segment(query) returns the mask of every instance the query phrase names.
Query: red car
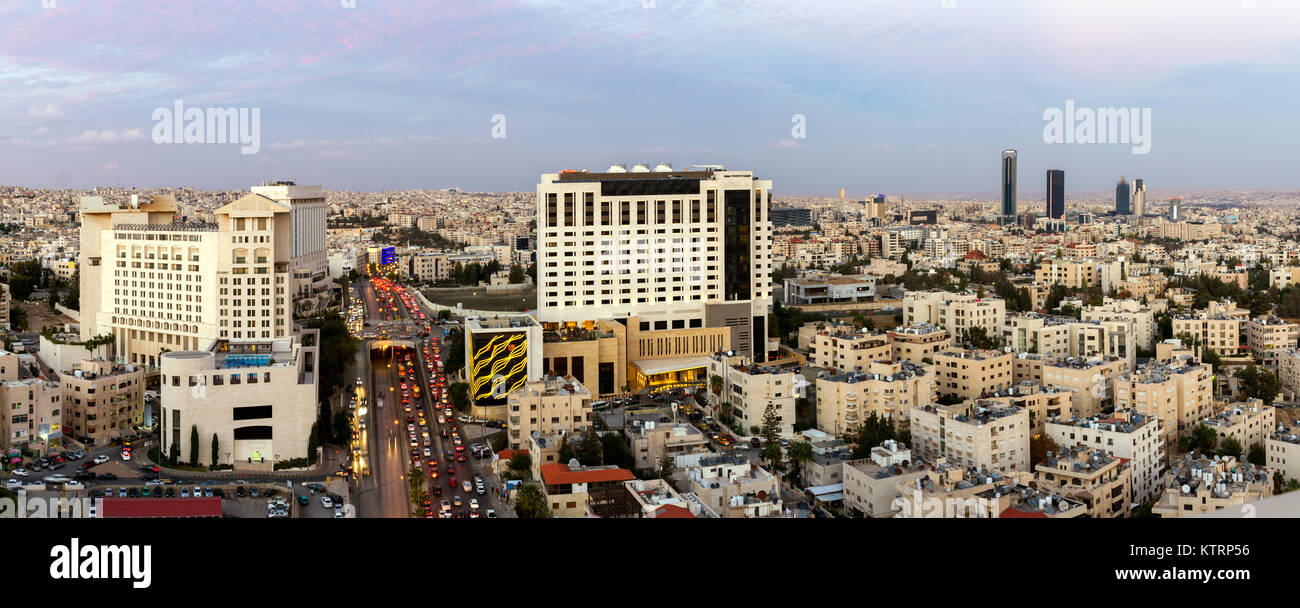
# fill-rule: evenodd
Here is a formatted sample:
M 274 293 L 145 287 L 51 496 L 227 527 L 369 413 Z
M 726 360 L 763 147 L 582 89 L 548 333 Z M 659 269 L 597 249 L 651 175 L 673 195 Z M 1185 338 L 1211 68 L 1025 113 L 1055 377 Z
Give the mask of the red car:
M 459 462 L 467 462 L 468 459 L 464 452 L 460 452 L 456 454 L 456 460 Z

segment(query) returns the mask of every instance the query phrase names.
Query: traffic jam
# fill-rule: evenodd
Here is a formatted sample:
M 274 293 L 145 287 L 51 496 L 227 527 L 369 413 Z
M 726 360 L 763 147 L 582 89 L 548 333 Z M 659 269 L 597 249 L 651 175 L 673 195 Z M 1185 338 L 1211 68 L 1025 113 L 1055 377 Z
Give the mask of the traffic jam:
M 480 508 L 479 497 L 486 494 L 485 480 L 473 473 L 468 460 L 490 457 L 490 447 L 476 443 L 469 446 L 463 439 L 448 394 L 448 381 L 446 377 L 439 338 L 431 335 L 431 326 L 425 323 L 415 338 L 419 351 L 418 356 L 409 348 L 395 349 L 393 367 L 397 375 L 397 389 L 398 401 L 405 417 L 411 466 L 427 475 L 423 499 L 423 515 L 428 518 L 464 518 L 497 517 L 492 509 Z M 401 302 L 411 319 L 418 322 L 428 319 L 404 287 L 382 279 L 376 279 L 376 293 L 387 293 L 392 300 Z M 446 449 L 439 450 L 439 442 L 431 435 L 436 432 Z M 423 375 L 428 378 L 427 384 L 421 381 L 420 365 L 424 366 Z

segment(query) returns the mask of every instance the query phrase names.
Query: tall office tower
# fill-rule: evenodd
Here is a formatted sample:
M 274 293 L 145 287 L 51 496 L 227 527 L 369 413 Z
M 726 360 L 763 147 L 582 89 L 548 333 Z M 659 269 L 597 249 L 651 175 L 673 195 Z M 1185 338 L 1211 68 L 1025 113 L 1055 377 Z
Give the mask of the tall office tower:
M 633 331 L 640 331 L 641 341 L 649 343 L 660 330 L 726 328 L 732 350 L 766 361 L 766 318 L 772 303 L 770 273 L 772 226 L 768 211 L 771 201 L 772 181 L 756 179 L 751 171 L 729 171 L 717 165 L 697 166 L 679 172 L 664 164 L 651 170 L 641 164 L 629 171 L 618 164 L 601 173 L 570 171 L 542 175 L 537 189 L 538 263 L 537 319 L 544 324 L 580 323 L 594 320 L 640 318 L 628 327 L 629 352 L 633 349 Z M 657 350 L 672 348 L 673 333 L 666 333 L 667 339 Z
M 1011 218 L 1013 222 L 1017 212 L 1017 160 L 1018 154 L 1016 150 L 1007 149 L 1002 152 L 1001 169 L 1002 213 L 1003 218 Z
M 289 288 L 294 271 L 292 251 L 294 233 L 292 207 L 258 194 L 250 194 L 214 211 L 215 223 L 176 221 L 176 200 L 169 196 L 154 196 L 145 204 L 133 196 L 130 203 L 106 203 L 102 197 L 81 198 L 81 339 L 110 334 L 114 337 L 113 348 L 117 362 L 155 366 L 162 351 L 207 350 L 219 339 L 235 343 L 262 343 L 291 336 L 294 298 Z M 304 242 L 324 242 L 324 225 L 316 236 L 301 227 L 300 239 Z
M 253 194 L 260 195 L 289 208 L 292 231 L 291 249 L 293 278 L 293 295 L 296 301 L 325 294 L 330 285 L 326 239 L 326 227 L 328 208 L 321 186 L 298 186 L 294 182 L 282 181 L 250 188 Z
M 1122 176 L 1117 185 L 1115 201 L 1115 210 L 1117 215 L 1131 215 L 1130 192 L 1130 186 Z
M 1138 217 L 1144 216 L 1145 212 L 1145 194 L 1146 190 L 1142 179 L 1136 179 L 1134 185 L 1134 215 Z
M 1182 220 L 1182 202 L 1180 198 L 1174 198 L 1169 201 L 1170 210 L 1168 218 L 1172 222 L 1177 222 Z
M 885 217 L 886 211 L 886 197 L 882 194 L 878 194 L 873 199 L 869 205 L 870 211 L 870 217 L 880 218 L 882 221 Z
M 1047 217 L 1055 219 L 1063 219 L 1065 214 L 1064 185 L 1064 170 L 1047 170 L 1046 179 L 1046 213 Z

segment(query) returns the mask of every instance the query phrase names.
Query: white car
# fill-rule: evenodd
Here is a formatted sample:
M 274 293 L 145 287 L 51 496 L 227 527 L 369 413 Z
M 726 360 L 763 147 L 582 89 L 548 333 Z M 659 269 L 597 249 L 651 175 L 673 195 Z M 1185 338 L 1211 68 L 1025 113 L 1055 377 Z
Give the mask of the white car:
M 130 461 L 131 459 L 131 453 L 128 451 L 122 451 L 121 454 L 121 459 L 124 461 Z
M 23 482 L 20 480 L 11 478 L 6 480 L 5 485 L 9 488 L 14 488 L 22 486 Z
M 13 476 L 22 477 L 27 477 L 31 474 L 27 470 L 23 469 L 17 469 L 12 472 Z
M 476 510 L 479 508 L 479 504 L 476 498 L 471 498 L 470 501 L 470 509 L 472 510 Z
M 107 463 L 110 459 L 110 457 L 106 455 L 101 455 L 93 459 L 92 462 L 97 465 Z
M 332 501 L 329 496 L 321 496 L 321 503 L 323 507 L 328 509 L 332 507 Z
M 156 479 L 145 481 L 144 486 L 158 486 L 165 485 L 163 481 Z

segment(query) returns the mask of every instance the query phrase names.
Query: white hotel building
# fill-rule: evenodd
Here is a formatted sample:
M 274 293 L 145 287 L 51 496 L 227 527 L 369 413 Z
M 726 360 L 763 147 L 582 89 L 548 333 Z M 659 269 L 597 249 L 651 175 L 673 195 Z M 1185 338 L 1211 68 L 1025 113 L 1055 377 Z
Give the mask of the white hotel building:
M 695 166 L 679 171 L 667 166 L 626 168 L 615 164 L 604 172 L 570 171 L 542 175 L 537 189 L 538 263 L 538 320 L 547 326 L 604 319 L 639 318 L 641 331 L 728 327 L 732 349 L 759 362 L 766 360 L 766 318 L 771 305 L 771 223 L 768 212 L 773 182 L 755 178 L 751 171 L 728 171 L 719 166 Z
M 291 337 L 294 302 L 323 292 L 328 285 L 328 262 L 325 246 L 324 198 L 319 186 L 303 187 L 286 184 L 253 188 L 253 193 L 214 211 L 216 223 L 178 221 L 175 199 L 156 195 L 148 203 L 108 204 L 100 197 L 83 197 L 81 207 L 81 339 L 111 333 L 115 336 L 114 350 L 119 362 L 157 367 L 162 351 L 207 350 L 219 339 L 231 342 L 260 342 Z

